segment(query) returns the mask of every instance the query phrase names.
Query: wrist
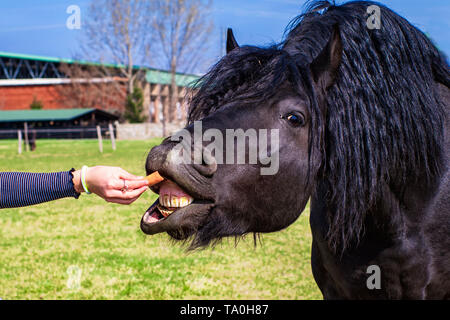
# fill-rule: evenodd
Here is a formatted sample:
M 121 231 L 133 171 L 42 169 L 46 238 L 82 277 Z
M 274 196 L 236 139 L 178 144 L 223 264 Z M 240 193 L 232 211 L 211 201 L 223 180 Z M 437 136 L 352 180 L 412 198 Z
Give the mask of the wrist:
M 90 190 L 88 188 L 87 176 L 87 172 L 90 168 L 86 166 L 83 166 L 81 170 L 81 186 L 84 191 L 87 194 L 91 194 Z
M 74 188 L 77 193 L 81 193 L 84 192 L 81 181 L 81 170 L 77 170 L 73 172 L 73 177 L 72 181 L 74 186 Z

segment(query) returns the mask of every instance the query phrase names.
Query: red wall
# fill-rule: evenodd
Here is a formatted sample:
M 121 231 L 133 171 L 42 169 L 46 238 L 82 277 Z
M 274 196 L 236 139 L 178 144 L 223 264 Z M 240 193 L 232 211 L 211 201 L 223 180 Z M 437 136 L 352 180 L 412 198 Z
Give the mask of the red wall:
M 123 112 L 125 99 L 107 87 L 102 89 L 107 97 L 101 99 L 101 104 L 83 103 L 83 96 L 88 93 L 89 88 L 78 87 L 77 91 L 79 100 L 74 104 L 65 103 L 61 94 L 64 85 L 22 85 L 20 86 L 0 86 L 0 110 L 19 110 L 30 109 L 30 106 L 34 98 L 42 103 L 44 109 L 52 109 L 81 108 L 89 108 L 94 107 L 112 112 Z M 125 94 L 125 87 L 123 87 L 123 94 Z
M 43 103 L 44 109 L 52 109 L 65 108 L 61 105 L 59 95 L 55 86 L 53 85 L 34 85 L 32 86 L 0 86 L 0 110 L 12 110 L 29 109 L 34 97 Z

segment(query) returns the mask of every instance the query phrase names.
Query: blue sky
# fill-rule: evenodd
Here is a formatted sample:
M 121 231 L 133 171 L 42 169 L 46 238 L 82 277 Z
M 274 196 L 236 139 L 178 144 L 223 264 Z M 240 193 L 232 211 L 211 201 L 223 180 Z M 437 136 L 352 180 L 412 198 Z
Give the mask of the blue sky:
M 83 23 L 83 13 L 87 10 L 90 0 L 23 0 L 9 1 L 1 0 L 0 5 L 0 51 L 41 55 L 64 58 L 74 58 L 77 54 L 81 30 L 70 30 L 66 28 L 67 7 L 74 4 L 80 6 L 82 23 Z M 215 36 L 212 46 L 220 47 L 220 30 L 224 30 L 228 27 L 233 27 L 239 44 L 266 45 L 281 40 L 284 29 L 291 19 L 300 13 L 305 0 L 215 0 L 212 13 L 216 29 Z M 381 2 L 400 14 L 429 35 L 446 55 L 450 57 L 450 0 L 386 0 Z

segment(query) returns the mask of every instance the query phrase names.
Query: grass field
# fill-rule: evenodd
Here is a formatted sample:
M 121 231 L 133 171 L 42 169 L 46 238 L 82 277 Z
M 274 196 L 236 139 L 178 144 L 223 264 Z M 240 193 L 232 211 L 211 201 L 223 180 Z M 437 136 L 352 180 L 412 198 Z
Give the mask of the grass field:
M 94 195 L 83 195 L 77 200 L 68 198 L 31 207 L 0 210 L 0 299 L 321 299 L 321 295 L 313 279 L 310 264 L 310 252 L 311 238 L 308 221 L 309 209 L 305 211 L 297 221 L 284 231 L 263 235 L 261 244 L 254 247 L 251 234 L 235 245 L 234 238 L 226 239 L 215 248 L 188 252 L 179 244 L 173 244 L 167 233 L 148 237 L 140 231 L 139 224 L 142 214 L 156 197 L 150 190 L 129 207 L 107 203 Z M 113 152 L 110 145 L 105 142 L 104 153 L 100 154 L 95 140 L 38 140 L 36 151 L 17 155 L 17 141 L 0 141 L 0 171 L 21 171 L 40 172 L 63 171 L 87 165 L 106 165 L 119 166 L 137 175 L 144 175 L 144 162 L 149 148 L 161 141 L 157 139 L 153 141 L 117 141 L 117 150 Z

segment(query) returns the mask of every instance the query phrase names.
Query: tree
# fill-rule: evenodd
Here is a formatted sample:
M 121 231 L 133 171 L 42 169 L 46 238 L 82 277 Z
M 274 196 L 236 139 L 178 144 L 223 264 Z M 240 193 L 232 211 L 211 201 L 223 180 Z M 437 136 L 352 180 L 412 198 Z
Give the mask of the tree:
M 156 45 L 161 53 L 159 57 L 171 72 L 171 81 L 169 97 L 169 110 L 163 110 L 163 114 L 169 116 L 169 121 L 176 121 L 176 106 L 178 99 L 178 88 L 176 82 L 176 75 L 177 71 L 186 72 L 192 72 L 204 59 L 199 58 L 204 54 L 204 50 L 208 43 L 213 28 L 213 24 L 209 14 L 212 3 L 210 0 L 205 1 L 199 0 L 153 0 L 153 7 L 154 17 L 152 23 L 153 30 L 156 34 Z M 163 116 L 163 126 L 165 129 L 166 116 Z
M 39 100 L 37 100 L 36 96 L 33 96 L 33 99 L 30 105 L 30 109 L 34 110 L 38 110 L 43 109 L 43 103 Z
M 81 46 L 82 54 L 90 59 L 94 59 L 102 63 L 107 62 L 111 62 L 122 67 L 118 69 L 121 75 L 111 73 L 114 69 L 107 65 L 97 66 L 103 73 L 105 77 L 110 77 L 119 76 L 126 79 L 126 90 L 124 93 L 119 82 L 116 87 L 117 91 L 125 97 L 133 93 L 135 79 L 141 75 L 142 70 L 134 66 L 147 62 L 149 58 L 151 41 L 148 22 L 149 18 L 149 5 L 152 1 L 136 0 L 96 0 L 91 2 L 87 17 L 83 22 L 84 37 Z
M 145 122 L 147 117 L 142 115 L 143 111 L 143 93 L 141 88 L 135 87 L 132 94 L 128 95 L 126 104 L 124 117 L 131 123 L 138 123 Z
M 120 116 L 123 115 L 126 99 L 126 87 L 127 79 L 122 77 L 105 77 L 104 68 L 96 65 L 87 65 L 76 63 L 71 64 L 61 64 L 59 71 L 71 80 L 57 87 L 58 95 L 61 104 L 68 108 L 94 108 L 107 109 L 108 111 Z

